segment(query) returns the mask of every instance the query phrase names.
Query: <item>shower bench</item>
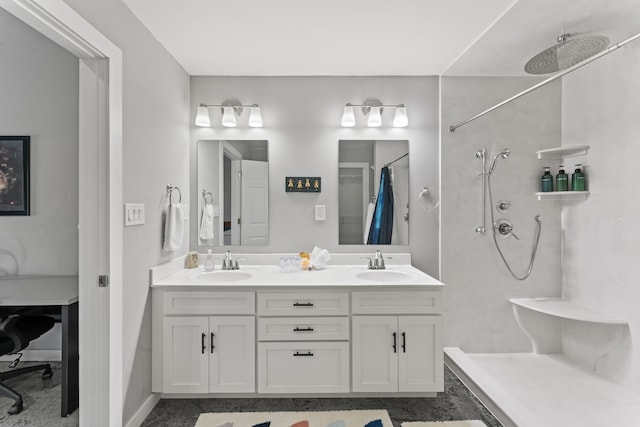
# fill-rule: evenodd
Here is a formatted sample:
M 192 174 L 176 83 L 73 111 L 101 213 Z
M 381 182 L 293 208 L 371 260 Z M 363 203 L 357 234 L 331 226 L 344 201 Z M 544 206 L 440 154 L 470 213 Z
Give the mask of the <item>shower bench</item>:
M 572 301 L 558 298 L 518 298 L 510 300 L 518 323 L 532 344 L 532 353 L 499 353 L 467 354 L 458 348 L 445 348 L 445 362 L 462 379 L 505 426 L 537 426 L 558 427 L 570 425 L 598 427 L 606 425 L 631 426 L 640 419 L 640 397 L 626 388 L 595 373 L 598 362 L 628 335 L 628 326 L 627 322 L 580 305 Z M 593 345 L 586 348 L 562 337 L 563 329 L 571 327 L 581 335 L 593 338 Z

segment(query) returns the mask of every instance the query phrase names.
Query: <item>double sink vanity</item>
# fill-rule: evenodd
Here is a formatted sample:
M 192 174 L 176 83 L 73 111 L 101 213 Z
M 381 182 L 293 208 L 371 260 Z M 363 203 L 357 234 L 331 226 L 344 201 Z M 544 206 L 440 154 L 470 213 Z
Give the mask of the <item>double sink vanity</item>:
M 363 254 L 332 254 L 331 264 L 320 270 L 286 272 L 277 265 L 282 254 L 244 254 L 239 270 L 221 270 L 218 264 L 212 272 L 205 272 L 202 266 L 184 270 L 184 258 L 151 270 L 153 340 L 152 391 L 171 397 L 190 395 L 233 396 L 290 396 L 302 394 L 309 396 L 369 395 L 402 396 L 432 396 L 443 389 L 442 311 L 441 300 L 443 283 L 411 266 L 410 254 L 391 254 L 385 258 L 386 269 L 369 269 L 362 259 Z

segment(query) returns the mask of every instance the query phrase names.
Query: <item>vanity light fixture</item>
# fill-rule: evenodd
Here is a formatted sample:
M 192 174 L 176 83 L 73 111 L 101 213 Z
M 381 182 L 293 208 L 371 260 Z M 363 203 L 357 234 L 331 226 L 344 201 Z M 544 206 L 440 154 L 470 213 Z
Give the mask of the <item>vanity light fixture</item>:
M 222 114 L 221 124 L 225 127 L 237 127 L 237 118 L 241 116 L 244 108 L 250 108 L 250 114 L 248 124 L 251 127 L 263 127 L 263 122 L 260 108 L 257 104 L 243 105 L 239 103 L 230 102 L 226 102 L 222 104 L 206 104 L 202 103 L 197 109 L 197 112 L 195 120 L 195 125 L 201 127 L 211 127 L 211 121 L 209 108 L 213 107 L 217 107 L 221 108 Z
M 363 103 L 365 104 L 358 105 L 347 103 L 344 108 L 341 123 L 343 127 L 354 127 L 356 123 L 354 107 L 361 107 L 364 115 L 367 119 L 367 127 L 378 127 L 382 126 L 382 115 L 384 108 L 395 108 L 395 113 L 393 123 L 394 127 L 408 127 L 408 121 L 407 110 L 404 104 L 392 104 L 386 105 L 376 100 L 368 100 Z

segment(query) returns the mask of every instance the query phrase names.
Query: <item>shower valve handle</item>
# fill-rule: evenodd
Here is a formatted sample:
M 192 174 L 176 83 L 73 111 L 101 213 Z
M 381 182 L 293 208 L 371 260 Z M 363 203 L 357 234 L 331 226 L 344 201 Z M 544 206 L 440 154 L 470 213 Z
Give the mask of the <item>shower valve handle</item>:
M 520 240 L 517 236 L 513 231 L 513 227 L 510 224 L 506 223 L 502 223 L 498 225 L 498 233 L 499 233 L 503 236 L 513 236 L 516 240 Z

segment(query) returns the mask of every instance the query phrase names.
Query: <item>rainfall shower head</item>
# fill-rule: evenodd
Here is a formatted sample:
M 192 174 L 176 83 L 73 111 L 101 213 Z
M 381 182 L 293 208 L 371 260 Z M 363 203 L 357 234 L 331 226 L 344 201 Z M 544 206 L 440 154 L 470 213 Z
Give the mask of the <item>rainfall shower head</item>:
M 490 174 L 494 171 L 496 164 L 496 160 L 500 157 L 504 159 L 508 158 L 510 154 L 510 149 L 506 148 L 502 150 L 494 156 L 490 164 L 488 173 Z
M 546 74 L 560 71 L 568 68 L 583 61 L 607 48 L 609 44 L 609 38 L 599 35 L 590 35 L 578 37 L 572 37 L 571 34 L 565 34 L 558 37 L 558 43 L 536 55 L 527 62 L 523 70 L 530 74 Z

